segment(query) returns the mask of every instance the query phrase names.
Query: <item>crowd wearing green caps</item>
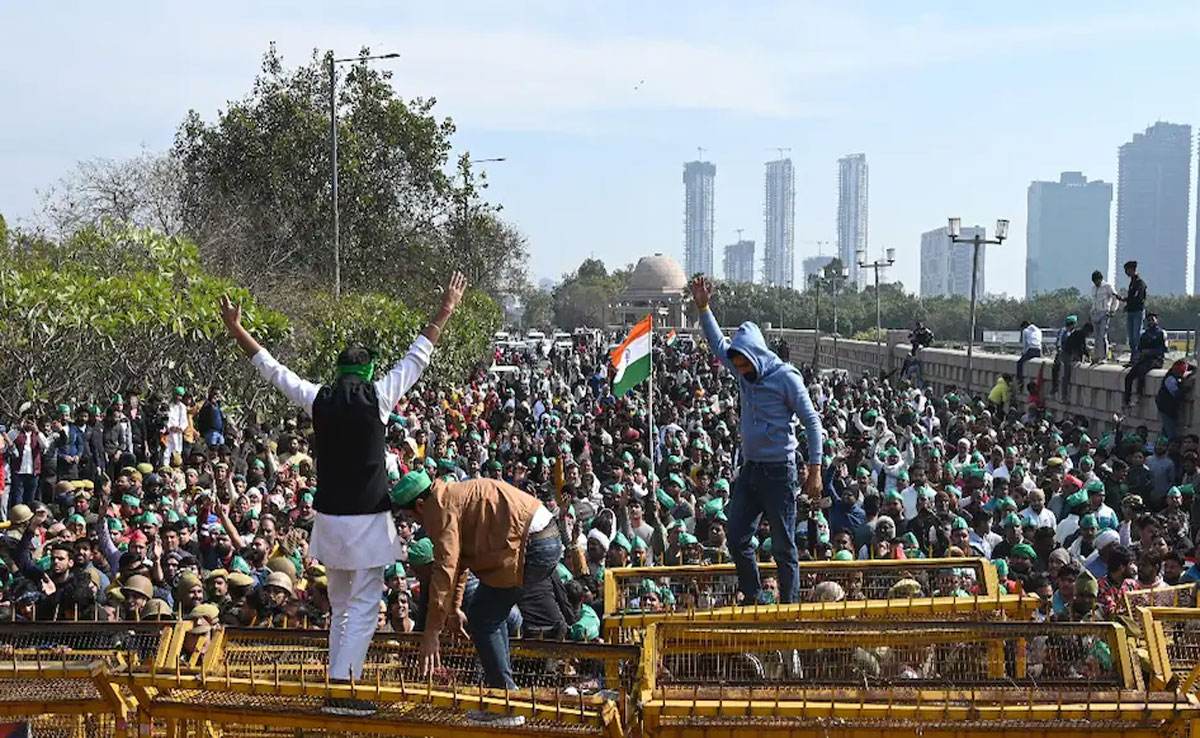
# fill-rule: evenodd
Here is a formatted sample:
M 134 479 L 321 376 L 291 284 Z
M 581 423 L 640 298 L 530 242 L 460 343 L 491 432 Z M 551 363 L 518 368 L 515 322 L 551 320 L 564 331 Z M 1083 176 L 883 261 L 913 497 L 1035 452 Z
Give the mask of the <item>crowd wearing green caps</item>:
M 747 513 L 737 500 L 740 457 L 739 382 L 701 347 L 658 347 L 653 423 L 643 387 L 617 398 L 609 394 L 604 341 L 552 359 L 500 352 L 516 371 L 453 385 L 434 379 L 387 412 L 386 456 L 390 504 L 399 510 L 441 485 L 482 477 L 503 480 L 543 500 L 568 547 L 554 580 L 570 613 L 568 638 L 600 639 L 607 570 L 644 566 L 622 607 L 656 612 L 698 602 L 733 605 L 737 593 L 688 592 L 656 567 L 729 565 L 738 546 L 767 563 L 780 540 L 794 539 L 800 561 L 828 561 L 846 569 L 868 560 L 981 557 L 992 561 L 1006 590 L 1047 595 L 1047 618 L 1078 620 L 1114 618 L 1125 591 L 1200 580 L 1193 563 L 1200 505 L 1196 495 L 1198 440 L 1192 435 L 1159 442 L 1151 429 L 1089 423 L 1036 408 L 999 408 L 958 388 L 920 390 L 899 377 L 808 375 L 826 433 L 820 444 L 825 496 L 819 501 L 798 497 L 795 530 L 779 531 L 761 524 L 749 540 L 728 540 L 729 521 Z M 191 431 L 179 455 L 133 455 L 108 473 L 57 481 L 37 505 L 9 509 L 0 575 L 13 617 L 43 620 L 65 604 L 35 591 L 30 575 L 42 566 L 53 572 L 56 542 L 90 555 L 71 576 L 96 580 L 94 600 L 69 603 L 115 619 L 162 611 L 232 624 L 326 627 L 328 578 L 321 563 L 306 555 L 318 497 L 311 420 L 294 415 L 255 421 L 225 447 L 208 447 Z M 398 513 L 395 562 L 385 568 L 380 621 L 395 631 L 420 630 L 425 615 L 423 598 L 439 554 L 417 524 Z M 894 588 L 896 596 L 975 594 L 972 567 L 948 567 L 943 582 L 908 580 Z M 105 408 L 83 399 L 46 406 L 68 423 L 94 409 L 103 446 L 105 414 L 130 394 L 104 391 Z M 852 586 L 816 588 L 816 581 L 801 592 L 813 602 L 859 597 Z M 1099 650 L 1090 656 L 1099 669 L 1112 667 Z M 186 386 L 169 395 L 188 398 Z

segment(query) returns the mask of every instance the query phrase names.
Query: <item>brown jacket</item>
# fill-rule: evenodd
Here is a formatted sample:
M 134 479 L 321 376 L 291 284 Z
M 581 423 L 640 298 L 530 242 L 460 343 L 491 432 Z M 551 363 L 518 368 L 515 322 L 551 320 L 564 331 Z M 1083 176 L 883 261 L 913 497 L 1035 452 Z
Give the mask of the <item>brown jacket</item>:
M 534 515 L 541 504 L 536 498 L 503 481 L 482 478 L 453 483 L 435 482 L 430 496 L 424 504 L 424 527 L 433 543 L 434 557 L 426 631 L 440 631 L 450 610 L 455 606 L 456 595 L 468 569 L 483 583 L 496 588 L 518 587 L 522 584 L 528 532 Z

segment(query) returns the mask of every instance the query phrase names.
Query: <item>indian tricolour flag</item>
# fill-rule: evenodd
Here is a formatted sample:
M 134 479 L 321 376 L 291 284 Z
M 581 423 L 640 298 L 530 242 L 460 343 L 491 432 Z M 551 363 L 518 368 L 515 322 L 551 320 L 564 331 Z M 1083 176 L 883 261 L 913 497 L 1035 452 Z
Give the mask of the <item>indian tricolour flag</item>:
M 673 346 L 677 340 L 677 336 L 676 332 L 673 328 L 668 334 L 665 341 L 667 346 Z
M 649 377 L 651 370 L 651 339 L 652 329 L 651 316 L 647 315 L 644 319 L 635 325 L 625 340 L 609 355 L 615 370 L 612 389 L 613 394 L 619 397 L 635 386 Z

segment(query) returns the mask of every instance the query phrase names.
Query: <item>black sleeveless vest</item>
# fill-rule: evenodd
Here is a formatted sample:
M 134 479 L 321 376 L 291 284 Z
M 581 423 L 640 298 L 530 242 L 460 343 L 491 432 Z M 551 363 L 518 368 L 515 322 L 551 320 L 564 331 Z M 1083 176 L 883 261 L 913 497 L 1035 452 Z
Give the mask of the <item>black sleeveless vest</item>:
M 354 375 L 347 375 L 339 378 L 335 385 L 322 387 L 313 403 L 313 422 L 315 435 L 318 488 L 314 501 L 314 508 L 323 514 L 341 516 L 379 513 L 390 510 L 389 485 L 385 461 L 385 426 L 380 420 L 377 394 L 374 385 Z

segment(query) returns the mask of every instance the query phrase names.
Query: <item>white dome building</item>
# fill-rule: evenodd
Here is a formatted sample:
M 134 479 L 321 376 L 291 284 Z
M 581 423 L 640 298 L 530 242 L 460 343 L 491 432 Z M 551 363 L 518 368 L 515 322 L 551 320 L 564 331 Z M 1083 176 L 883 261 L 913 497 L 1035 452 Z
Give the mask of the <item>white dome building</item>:
M 687 278 L 679 264 L 670 256 L 659 253 L 651 256 L 642 257 L 633 270 L 626 289 L 613 304 L 613 316 L 620 325 L 627 326 L 635 323 L 651 312 L 656 312 L 656 326 L 671 327 L 684 327 L 684 302 L 687 290 Z

